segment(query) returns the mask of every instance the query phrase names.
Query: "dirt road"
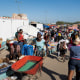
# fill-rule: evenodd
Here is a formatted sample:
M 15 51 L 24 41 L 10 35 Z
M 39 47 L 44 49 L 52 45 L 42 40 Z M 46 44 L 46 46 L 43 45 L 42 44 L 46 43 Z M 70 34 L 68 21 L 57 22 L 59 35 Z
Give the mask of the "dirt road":
M 60 57 L 57 57 L 57 53 L 54 53 L 44 58 L 43 62 L 43 66 L 41 76 L 40 75 L 38 79 L 41 80 L 67 80 L 68 72 L 68 66 L 69 54 L 69 50 L 68 53 L 66 55 L 66 60 L 67 61 L 63 62 Z M 9 54 L 10 53 L 6 50 L 2 50 L 0 56 L 0 58 L 7 57 L 5 56 Z M 76 80 L 74 78 L 73 76 L 73 80 Z

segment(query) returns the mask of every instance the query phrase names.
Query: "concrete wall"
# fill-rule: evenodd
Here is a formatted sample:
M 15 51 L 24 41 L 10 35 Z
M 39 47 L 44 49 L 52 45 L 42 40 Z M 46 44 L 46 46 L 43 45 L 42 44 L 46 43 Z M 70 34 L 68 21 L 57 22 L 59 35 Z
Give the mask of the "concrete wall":
M 6 39 L 14 36 L 16 31 L 17 31 L 17 28 L 21 26 L 28 25 L 29 25 L 29 20 L 28 19 L 26 20 L 12 19 L 6 19 L 8 18 L 4 19 L 0 17 L 0 38 L 3 38 L 3 41 L 6 41 Z

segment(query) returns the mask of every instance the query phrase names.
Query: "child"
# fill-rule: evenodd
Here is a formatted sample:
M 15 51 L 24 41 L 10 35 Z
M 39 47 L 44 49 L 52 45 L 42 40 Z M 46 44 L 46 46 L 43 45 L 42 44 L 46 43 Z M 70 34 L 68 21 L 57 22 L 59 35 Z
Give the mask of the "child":
M 67 51 L 67 46 L 65 41 L 61 42 L 60 43 L 60 54 L 62 57 L 63 62 L 65 62 L 65 54 Z

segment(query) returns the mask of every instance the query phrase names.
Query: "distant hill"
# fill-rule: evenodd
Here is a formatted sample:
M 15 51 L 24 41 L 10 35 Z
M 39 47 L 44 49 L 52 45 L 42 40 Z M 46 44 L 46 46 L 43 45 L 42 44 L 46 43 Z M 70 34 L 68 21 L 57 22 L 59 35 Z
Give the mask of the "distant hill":
M 67 22 L 61 21 L 57 21 L 56 24 L 57 25 L 69 24 L 71 25 L 74 24 L 80 24 L 80 21 L 72 22 Z

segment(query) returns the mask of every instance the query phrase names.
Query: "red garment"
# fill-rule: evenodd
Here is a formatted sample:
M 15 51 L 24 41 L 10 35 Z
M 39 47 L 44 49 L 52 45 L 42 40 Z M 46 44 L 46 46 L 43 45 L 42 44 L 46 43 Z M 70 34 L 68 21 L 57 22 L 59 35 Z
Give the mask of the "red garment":
M 74 41 L 70 40 L 70 43 L 73 44 L 73 42 Z
M 76 58 L 70 58 L 73 59 L 80 60 L 80 59 Z
M 20 32 L 19 35 L 19 40 L 21 40 L 19 41 L 23 40 L 23 36 Z M 22 42 L 23 42 L 24 41 L 22 41 Z
M 0 47 L 1 49 L 1 45 L 0 43 Z

